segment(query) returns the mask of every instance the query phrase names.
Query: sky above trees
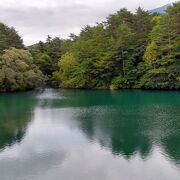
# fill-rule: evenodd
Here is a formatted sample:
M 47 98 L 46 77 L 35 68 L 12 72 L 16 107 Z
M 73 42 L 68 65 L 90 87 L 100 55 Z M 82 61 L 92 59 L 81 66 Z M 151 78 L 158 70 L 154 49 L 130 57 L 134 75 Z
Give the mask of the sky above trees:
M 88 24 L 93 25 L 97 22 L 103 21 L 108 15 L 115 12 L 121 8 L 125 7 L 132 11 L 133 11 L 139 6 L 143 7 L 146 9 L 151 9 L 165 5 L 165 4 L 173 2 L 173 0 L 145 0 L 106 0 L 30 0 L 32 1 L 24 0 L 1 0 L 0 11 L 0 21 L 5 23 L 16 28 L 21 36 L 23 36 L 24 42 L 26 45 L 30 45 L 41 40 L 45 40 L 48 34 L 52 36 L 59 36 L 66 39 L 71 32 L 78 34 L 82 27 Z

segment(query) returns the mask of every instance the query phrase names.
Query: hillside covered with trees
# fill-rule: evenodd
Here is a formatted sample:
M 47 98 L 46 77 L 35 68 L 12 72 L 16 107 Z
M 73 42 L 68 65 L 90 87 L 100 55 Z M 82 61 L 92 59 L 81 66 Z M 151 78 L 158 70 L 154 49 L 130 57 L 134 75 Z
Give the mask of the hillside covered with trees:
M 69 88 L 108 89 L 136 88 L 149 89 L 180 89 L 180 1 L 167 8 L 167 12 L 162 14 L 154 13 L 138 8 L 134 14 L 126 9 L 122 9 L 108 17 L 105 22 L 98 23 L 94 26 L 88 26 L 84 27 L 78 36 L 71 34 L 69 39 L 51 38 L 49 35 L 46 42 L 40 42 L 27 48 L 23 45 L 22 40 L 14 29 L 6 26 L 0 22 L 0 91 L 13 91 L 31 89 L 42 86 L 44 81 L 49 85 L 54 87 Z

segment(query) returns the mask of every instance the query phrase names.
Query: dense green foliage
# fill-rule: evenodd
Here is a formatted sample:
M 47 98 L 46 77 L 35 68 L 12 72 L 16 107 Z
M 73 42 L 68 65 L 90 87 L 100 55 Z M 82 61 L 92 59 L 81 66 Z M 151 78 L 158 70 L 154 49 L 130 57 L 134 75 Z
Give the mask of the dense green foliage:
M 180 7 L 180 3 L 175 3 L 171 8 L 170 6 L 165 14 L 152 14 L 140 8 L 138 8 L 135 14 L 132 13 L 125 9 L 122 9 L 115 14 L 108 17 L 106 22 L 100 23 L 93 27 L 87 26 L 83 29 L 78 37 L 73 38 L 66 54 L 61 57 L 58 64 L 59 68 L 59 72 L 54 73 L 54 77 L 59 79 L 60 87 L 67 88 L 111 88 L 115 89 L 122 88 L 140 88 L 163 89 L 180 89 Z
M 23 48 L 22 40 L 13 28 L 9 28 L 1 23 L 0 28 L 0 87 L 1 91 L 31 89 L 39 86 L 43 80 L 42 72 L 48 79 L 47 84 L 64 88 L 85 88 L 108 89 L 134 88 L 155 89 L 180 89 L 180 1 L 167 9 L 166 13 L 162 14 L 153 14 L 139 7 L 134 14 L 126 9 L 122 9 L 116 13 L 108 17 L 106 21 L 93 26 L 87 26 L 82 30 L 78 36 L 71 34 L 69 38 L 65 40 L 57 37 L 51 38 L 49 35 L 46 42 L 40 42 L 28 48 L 30 52 L 18 48 Z M 9 49 L 11 46 L 19 49 L 19 50 L 13 48 Z
M 16 30 L 12 27 L 13 28 L 10 28 L 2 23 L 0 23 L 0 55 L 2 54 L 5 49 L 9 49 L 11 47 L 19 48 L 23 48 L 24 47 L 23 44 L 21 37 L 17 34 Z
M 35 63 L 39 66 L 43 73 L 48 76 L 51 77 L 53 73 L 54 72 L 59 69 L 57 65 L 59 60 L 66 51 L 66 44 L 68 47 L 68 41 L 63 40 L 57 37 L 52 39 L 50 36 L 48 36 L 46 42 L 44 43 L 41 41 L 38 43 L 30 47 L 29 48 L 34 58 L 35 59 L 36 59 Z
M 44 81 L 44 76 L 37 65 L 35 65 L 34 60 L 30 52 L 24 49 L 24 46 L 21 38 L 17 33 L 14 28 L 10 28 L 2 23 L 0 23 L 0 92 L 15 91 L 25 90 L 32 89 L 42 86 Z
M 33 59 L 32 56 L 29 51 L 21 49 L 11 48 L 7 50 L 5 50 L 5 53 L 1 56 L 0 63 L 0 91 L 14 91 L 32 89 L 41 86 L 43 82 L 44 77 L 42 73 L 37 66 L 33 63 Z
M 147 65 L 147 72 L 142 77 L 140 83 L 143 87 L 147 88 L 170 89 L 180 89 L 180 3 L 176 3 L 173 7 L 168 8 L 167 13 L 154 17 L 153 20 L 154 25 L 152 30 L 150 34 L 150 41 L 145 52 L 144 57 L 145 61 Z

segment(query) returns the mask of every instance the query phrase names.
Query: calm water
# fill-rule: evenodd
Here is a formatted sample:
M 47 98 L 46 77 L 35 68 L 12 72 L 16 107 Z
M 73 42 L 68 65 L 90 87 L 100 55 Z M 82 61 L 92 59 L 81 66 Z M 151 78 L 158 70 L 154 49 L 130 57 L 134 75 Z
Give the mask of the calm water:
M 0 180 L 180 180 L 180 92 L 122 91 L 94 91 L 52 90 L 48 89 L 42 92 L 32 92 L 8 94 L 0 94 Z

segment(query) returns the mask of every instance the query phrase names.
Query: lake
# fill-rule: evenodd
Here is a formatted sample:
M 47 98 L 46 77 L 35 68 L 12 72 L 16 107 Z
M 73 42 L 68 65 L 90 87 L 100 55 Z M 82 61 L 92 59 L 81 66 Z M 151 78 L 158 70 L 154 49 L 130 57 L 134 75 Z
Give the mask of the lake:
M 111 91 L 102 90 L 98 91 L 82 90 L 59 90 L 47 89 L 40 92 L 29 92 L 6 94 L 0 94 L 0 180 L 180 180 L 180 92 L 176 91 L 147 91 L 133 90 Z

